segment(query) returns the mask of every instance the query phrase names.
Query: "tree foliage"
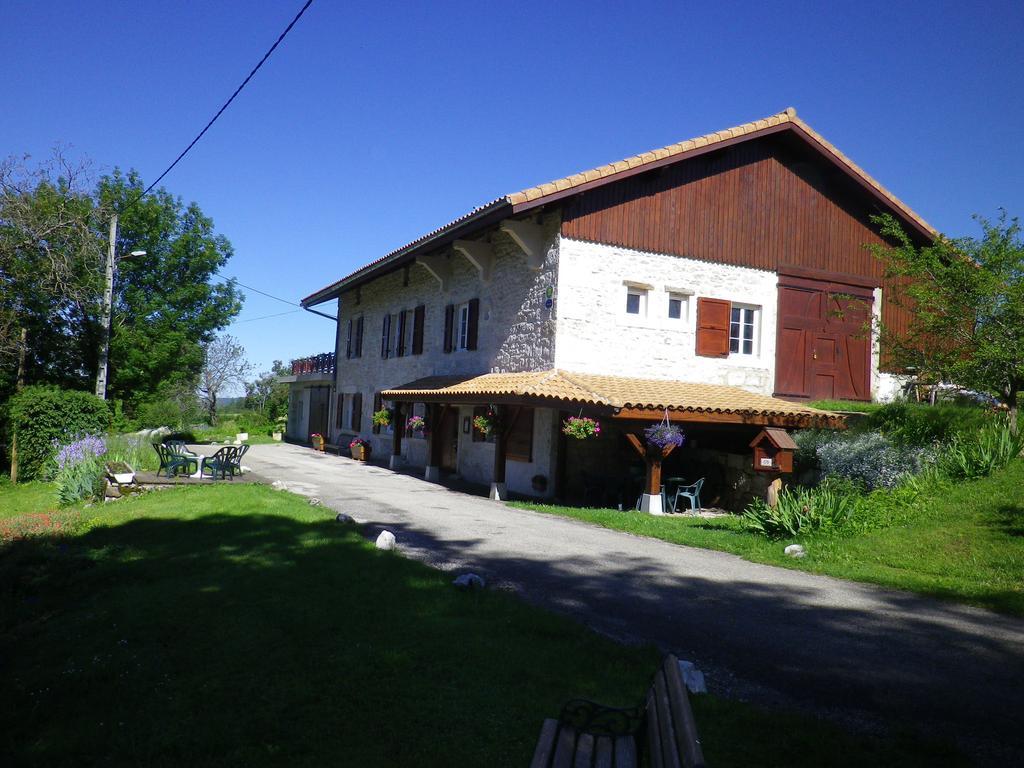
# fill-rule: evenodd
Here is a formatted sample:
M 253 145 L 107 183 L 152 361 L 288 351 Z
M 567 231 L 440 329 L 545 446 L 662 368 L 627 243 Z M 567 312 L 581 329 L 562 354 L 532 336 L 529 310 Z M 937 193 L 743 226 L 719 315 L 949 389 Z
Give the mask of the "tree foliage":
M 1019 221 L 1002 212 L 995 223 L 976 216 L 982 230 L 981 238 L 948 239 L 941 237 L 928 247 L 916 247 L 894 218 L 884 215 L 876 220 L 891 246 L 873 246 L 874 253 L 885 262 L 887 276 L 897 280 L 905 289 L 887 299 L 909 310 L 909 329 L 901 334 L 882 324 L 881 340 L 898 365 L 915 368 L 919 373 L 993 394 L 1011 410 L 1011 423 L 1016 426 L 1019 394 L 1024 387 L 1024 248 Z
M 91 389 L 97 372 L 103 273 L 111 213 L 118 212 L 119 224 L 110 357 L 109 397 L 124 400 L 130 409 L 154 397 L 160 388 L 179 383 L 194 388 L 203 364 L 203 348 L 241 309 L 241 296 L 232 281 L 222 282 L 216 276 L 232 256 L 231 246 L 194 202 L 187 205 L 162 189 L 142 198 L 143 184 L 135 172 L 124 174 L 117 170 L 93 183 L 86 166 L 74 166 L 58 153 L 48 162 L 33 167 L 27 160 L 8 160 L 0 165 L 0 401 L 13 390 L 20 353 L 25 352 L 24 383 L 53 383 L 70 388 Z M 145 257 L 124 259 L 132 250 L 146 250 Z
M 245 384 L 245 406 L 272 420 L 287 412 L 288 396 L 288 384 L 281 382 L 280 377 L 292 373 L 280 360 L 274 360 L 271 371 L 263 372 L 254 380 Z
M 217 425 L 217 398 L 226 389 L 232 386 L 243 385 L 249 370 L 244 348 L 232 336 L 222 336 L 215 339 L 205 346 L 205 357 L 199 383 L 199 393 L 202 398 L 211 425 Z

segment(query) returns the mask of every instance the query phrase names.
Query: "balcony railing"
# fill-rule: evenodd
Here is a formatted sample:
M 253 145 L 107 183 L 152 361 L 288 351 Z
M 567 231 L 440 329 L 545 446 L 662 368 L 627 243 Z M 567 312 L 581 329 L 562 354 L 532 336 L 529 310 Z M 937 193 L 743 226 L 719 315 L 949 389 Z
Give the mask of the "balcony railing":
M 336 361 L 334 353 L 324 353 L 294 360 L 291 362 L 292 370 L 292 375 L 298 375 L 319 373 L 333 375 L 336 370 Z

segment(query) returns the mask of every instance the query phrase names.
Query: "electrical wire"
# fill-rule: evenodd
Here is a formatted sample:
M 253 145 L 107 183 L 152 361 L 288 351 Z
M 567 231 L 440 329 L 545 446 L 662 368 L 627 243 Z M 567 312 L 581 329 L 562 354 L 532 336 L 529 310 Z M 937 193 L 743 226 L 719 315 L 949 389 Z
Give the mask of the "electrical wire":
M 246 289 L 288 305 L 301 308 L 301 304 L 299 303 L 276 296 L 242 283 L 235 278 L 225 275 L 217 270 L 216 274 L 224 279 L 232 281 L 239 286 Z
M 191 142 L 163 172 L 159 175 L 155 181 L 146 188 L 140 197 L 145 197 L 189 152 L 234 100 L 271 55 L 310 6 L 314 0 L 307 0 L 300 10 L 261 59 L 229 98 L 220 108 L 213 117 Z
M 299 309 L 295 309 L 284 312 L 257 317 L 238 320 L 233 321 L 232 324 L 237 324 L 278 317 L 295 313 L 302 311 Z

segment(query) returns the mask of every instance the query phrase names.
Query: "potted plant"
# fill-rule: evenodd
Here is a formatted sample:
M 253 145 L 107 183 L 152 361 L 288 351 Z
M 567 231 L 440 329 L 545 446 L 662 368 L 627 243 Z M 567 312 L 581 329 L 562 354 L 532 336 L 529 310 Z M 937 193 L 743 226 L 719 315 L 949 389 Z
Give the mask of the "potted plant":
M 349 444 L 349 446 L 352 458 L 359 461 L 368 461 L 372 450 L 371 444 L 366 440 L 360 437 L 355 437 Z
M 388 427 L 391 423 L 392 415 L 390 409 L 383 408 L 380 410 L 373 412 L 372 417 L 372 422 L 374 426 L 381 427 Z
M 413 415 L 407 421 L 407 427 L 409 431 L 418 436 L 420 436 L 424 433 L 426 425 L 425 419 L 421 416 Z
M 313 448 L 318 451 L 323 452 L 325 448 L 325 441 L 322 435 L 318 433 L 313 433 L 311 436 L 311 440 Z
M 595 419 L 580 416 L 578 417 L 570 417 L 564 422 L 562 432 L 566 435 L 581 440 L 600 435 L 601 429 L 599 422 Z
M 286 417 L 281 417 L 276 420 L 275 425 L 271 434 L 273 440 L 280 441 L 283 439 L 283 434 L 286 430 L 287 421 Z

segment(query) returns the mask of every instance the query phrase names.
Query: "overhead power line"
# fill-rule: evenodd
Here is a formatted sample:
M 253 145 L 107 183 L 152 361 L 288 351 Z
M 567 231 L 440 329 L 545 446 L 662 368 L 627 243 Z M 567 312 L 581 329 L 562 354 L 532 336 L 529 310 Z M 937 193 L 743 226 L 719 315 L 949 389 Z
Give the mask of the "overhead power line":
M 259 320 L 274 318 L 299 312 L 300 308 L 279 313 L 244 319 L 233 321 L 233 324 L 237 324 L 251 322 Z
M 307 0 L 299 11 L 273 44 L 225 103 L 220 108 L 212 118 L 191 142 L 142 194 L 140 199 L 146 195 L 180 162 L 217 120 L 244 88 L 288 34 L 312 3 L 314 0 Z
M 235 278 L 225 275 L 219 271 L 215 273 L 223 278 L 234 282 L 241 287 L 267 297 L 288 305 L 301 308 L 299 303 L 276 296 L 242 283 Z

